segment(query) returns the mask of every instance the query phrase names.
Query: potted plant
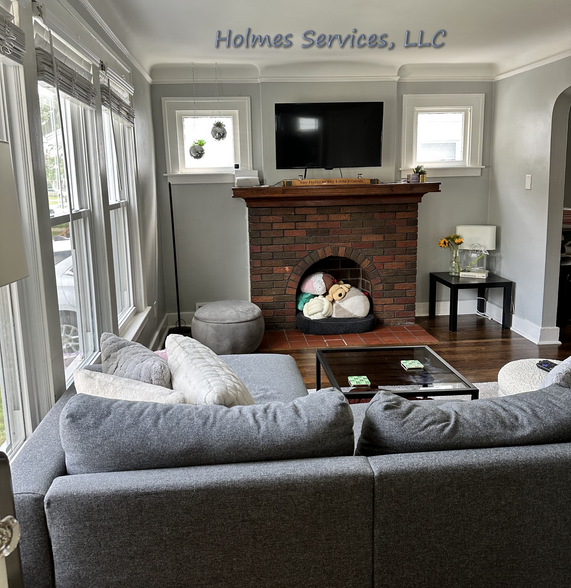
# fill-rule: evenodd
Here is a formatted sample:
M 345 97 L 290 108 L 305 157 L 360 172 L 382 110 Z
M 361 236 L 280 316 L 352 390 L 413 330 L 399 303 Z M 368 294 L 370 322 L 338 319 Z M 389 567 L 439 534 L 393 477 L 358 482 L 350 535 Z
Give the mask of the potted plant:
M 426 180 L 426 171 L 423 165 L 417 165 L 417 166 L 413 168 L 413 172 L 411 178 L 411 182 L 414 183 L 425 182 Z
M 220 121 L 215 121 L 212 128 L 211 133 L 212 137 L 216 140 L 221 140 L 225 139 L 227 135 L 227 131 L 224 123 Z
M 194 141 L 189 151 L 191 156 L 195 159 L 201 159 L 205 153 L 204 146 L 206 141 L 202 140 Z

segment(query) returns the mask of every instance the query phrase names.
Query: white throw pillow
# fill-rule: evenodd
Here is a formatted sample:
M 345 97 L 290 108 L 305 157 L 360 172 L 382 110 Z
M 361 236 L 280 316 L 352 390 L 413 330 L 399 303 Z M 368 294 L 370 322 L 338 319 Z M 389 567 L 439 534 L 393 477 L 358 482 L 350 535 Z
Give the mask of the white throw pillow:
M 183 392 L 189 404 L 215 404 L 230 407 L 238 405 L 252 405 L 256 403 L 247 388 L 230 367 L 224 362 L 210 349 L 194 339 L 180 335 L 168 335 L 166 343 L 168 362 L 172 377 L 173 390 Z
M 75 390 L 79 393 L 108 398 L 124 400 L 154 402 L 172 404 L 182 404 L 187 402 L 184 394 L 164 387 L 109 374 L 80 369 L 74 373 Z

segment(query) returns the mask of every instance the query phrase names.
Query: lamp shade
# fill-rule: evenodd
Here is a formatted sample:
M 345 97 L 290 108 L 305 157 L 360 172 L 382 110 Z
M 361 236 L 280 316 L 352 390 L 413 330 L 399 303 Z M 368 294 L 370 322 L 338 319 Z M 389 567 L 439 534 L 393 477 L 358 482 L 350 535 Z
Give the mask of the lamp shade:
M 20 213 L 12 164 L 10 145 L 6 142 L 0 141 L 0 269 L 0 287 L 29 276 L 25 252 Z
M 496 226 L 490 225 L 461 225 L 456 227 L 456 233 L 462 237 L 464 241 L 459 248 L 462 249 L 471 249 L 471 246 L 476 243 L 484 247 L 487 251 L 496 250 Z

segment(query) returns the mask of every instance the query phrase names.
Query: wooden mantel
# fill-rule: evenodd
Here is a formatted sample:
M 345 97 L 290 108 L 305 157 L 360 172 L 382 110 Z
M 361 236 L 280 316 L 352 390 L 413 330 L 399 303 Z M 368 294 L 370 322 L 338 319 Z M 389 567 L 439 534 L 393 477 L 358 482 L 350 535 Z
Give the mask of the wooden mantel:
M 261 208 L 290 205 L 319 206 L 393 204 L 418 203 L 427 192 L 440 192 L 440 182 L 434 182 L 415 184 L 401 183 L 392 183 L 368 185 L 364 184 L 333 184 L 287 187 L 245 187 L 233 188 L 233 198 L 243 198 L 249 208 Z

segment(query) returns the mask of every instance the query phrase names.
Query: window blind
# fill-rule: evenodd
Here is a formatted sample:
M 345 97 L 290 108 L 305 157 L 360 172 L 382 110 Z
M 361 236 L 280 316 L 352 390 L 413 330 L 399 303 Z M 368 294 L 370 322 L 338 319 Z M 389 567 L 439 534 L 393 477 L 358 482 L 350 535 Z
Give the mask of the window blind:
M 0 54 L 20 64 L 23 64 L 23 56 L 25 52 L 25 36 L 22 30 L 13 23 L 13 16 L 7 11 L 0 7 Z
M 91 107 L 95 107 L 96 91 L 93 84 L 60 60 L 56 58 L 57 74 L 57 79 L 60 90 L 66 94 Z M 36 48 L 36 56 L 38 80 L 55 87 L 55 75 L 52 55 L 43 49 Z
M 134 125 L 135 116 L 135 112 L 133 108 L 130 104 L 128 93 L 122 92 L 112 84 L 108 85 L 108 82 L 103 75 L 100 86 L 102 105 L 106 107 L 129 123 Z

